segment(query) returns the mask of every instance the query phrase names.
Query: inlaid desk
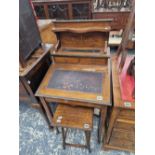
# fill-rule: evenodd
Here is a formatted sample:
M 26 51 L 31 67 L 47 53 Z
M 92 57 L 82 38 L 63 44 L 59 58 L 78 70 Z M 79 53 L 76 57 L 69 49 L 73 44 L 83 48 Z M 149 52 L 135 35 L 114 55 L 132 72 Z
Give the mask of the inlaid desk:
M 51 102 L 56 102 L 56 103 L 72 105 L 77 106 L 82 106 L 86 107 L 99 108 L 100 110 L 100 120 L 98 134 L 99 139 L 98 137 L 99 142 L 101 142 L 103 138 L 104 129 L 106 117 L 107 110 L 107 106 L 111 106 L 110 93 L 110 74 L 109 67 L 107 66 L 90 65 L 70 64 L 52 64 L 49 68 L 35 95 L 39 97 L 42 105 L 45 110 L 45 112 L 50 123 L 50 126 L 53 126 L 53 115 L 51 111 L 48 103 Z

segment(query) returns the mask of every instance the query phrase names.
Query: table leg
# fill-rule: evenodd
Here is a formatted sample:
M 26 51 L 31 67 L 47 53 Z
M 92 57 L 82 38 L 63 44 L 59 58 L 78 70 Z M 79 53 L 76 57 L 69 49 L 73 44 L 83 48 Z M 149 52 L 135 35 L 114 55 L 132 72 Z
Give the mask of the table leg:
M 121 110 L 117 108 L 113 108 L 110 118 L 109 123 L 108 129 L 106 135 L 106 143 L 109 143 L 109 141 L 113 128 L 115 122 L 118 115 L 120 111 Z
M 89 153 L 91 153 L 90 142 L 91 135 L 91 131 L 85 131 L 86 143 L 87 148 L 89 151 Z
M 104 107 L 100 109 L 100 117 L 98 131 L 98 141 L 100 144 L 103 140 L 103 135 L 105 127 L 105 123 L 107 111 L 107 107 Z
M 52 121 L 53 117 L 53 113 L 51 111 L 44 98 L 42 97 L 39 98 L 43 108 L 44 108 L 46 115 L 50 124 L 50 126 L 53 126 L 52 123 L 53 125 Z
M 65 149 L 66 148 L 65 143 L 66 138 L 66 134 L 63 127 L 60 129 L 62 129 L 62 133 L 63 145 L 63 149 Z M 67 132 L 67 131 L 66 130 L 66 132 Z

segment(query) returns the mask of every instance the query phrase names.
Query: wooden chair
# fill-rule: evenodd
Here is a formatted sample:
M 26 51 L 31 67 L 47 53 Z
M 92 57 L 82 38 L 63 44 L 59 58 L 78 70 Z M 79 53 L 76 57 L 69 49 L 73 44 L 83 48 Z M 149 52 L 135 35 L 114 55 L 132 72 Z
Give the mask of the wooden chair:
M 66 146 L 67 145 L 76 147 L 87 148 L 91 153 L 90 144 L 91 133 L 93 126 L 93 109 L 89 108 L 79 107 L 75 107 L 67 105 L 59 104 L 56 110 L 53 118 L 53 122 L 54 126 L 59 127 L 61 127 L 62 131 L 63 147 L 64 150 Z M 64 140 L 66 140 L 66 136 L 67 134 L 68 128 L 71 128 L 83 130 L 85 133 L 86 140 L 86 144 L 85 145 L 79 144 L 74 144 L 68 143 Z M 64 128 L 66 128 L 66 132 L 65 130 Z

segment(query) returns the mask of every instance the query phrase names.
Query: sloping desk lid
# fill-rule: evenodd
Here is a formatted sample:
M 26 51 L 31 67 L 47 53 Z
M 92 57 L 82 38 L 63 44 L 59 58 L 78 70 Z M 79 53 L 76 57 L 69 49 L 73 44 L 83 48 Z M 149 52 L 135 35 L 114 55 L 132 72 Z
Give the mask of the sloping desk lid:
M 110 80 L 107 73 L 107 69 L 103 67 L 95 67 L 83 65 L 72 65 L 52 64 L 49 69 L 43 80 L 36 93 L 36 96 L 51 98 L 63 99 L 67 100 L 84 102 L 88 102 L 95 103 L 101 105 L 110 105 L 110 95 L 106 95 L 111 93 L 110 92 Z

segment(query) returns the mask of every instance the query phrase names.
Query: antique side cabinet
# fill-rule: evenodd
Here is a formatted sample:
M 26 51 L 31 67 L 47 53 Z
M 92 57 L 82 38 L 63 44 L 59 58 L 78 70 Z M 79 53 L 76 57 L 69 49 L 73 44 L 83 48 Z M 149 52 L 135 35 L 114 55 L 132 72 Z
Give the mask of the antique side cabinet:
M 130 38 L 130 33 L 133 27 L 132 25 L 134 21 L 135 11 L 135 7 L 134 0 L 132 2 L 132 7 L 128 22 L 123 34 L 122 41 L 120 45 L 116 55 L 112 59 L 112 79 L 113 101 L 113 106 L 111 111 L 110 118 L 108 121 L 108 126 L 104 142 L 104 148 L 107 149 L 114 149 L 130 151 L 134 151 L 135 149 L 135 59 L 134 55 L 128 54 L 127 51 L 127 45 L 128 41 Z
M 36 14 L 39 19 L 59 19 L 57 20 L 64 19 L 89 19 L 91 18 L 91 14 L 92 0 L 32 0 Z
M 19 81 L 20 79 L 19 88 L 19 93 L 20 101 L 25 101 L 31 103 L 32 106 L 40 106 L 38 105 L 38 101 L 37 99 L 34 95 L 34 94 L 38 87 L 47 70 L 51 63 L 50 54 L 50 49 L 53 47 L 49 44 L 44 44 L 43 47 L 40 48 L 35 51 L 29 59 L 28 61 L 27 59 L 27 63 L 25 67 L 20 66 L 19 71 Z
M 33 13 L 29 0 L 20 0 L 19 7 L 20 16 L 19 25 L 20 29 L 19 36 L 19 59 L 20 63 L 19 70 L 19 93 L 20 101 L 27 101 L 31 103 L 38 103 L 37 99 L 34 95 L 34 94 L 36 90 L 51 62 L 50 57 L 50 53 L 49 53 L 52 46 L 51 44 L 42 44 L 41 41 L 39 32 Z
M 108 126 L 106 134 L 104 141 L 104 145 L 103 148 L 106 149 L 114 149 L 118 150 L 133 151 L 134 153 L 135 145 L 135 102 L 133 93 L 134 91 L 134 79 L 131 75 L 127 75 L 127 68 L 132 59 L 132 56 L 128 56 L 126 60 L 123 70 L 120 73 L 118 70 L 118 66 L 117 59 L 116 57 L 112 58 L 112 81 L 113 101 L 113 106 L 111 109 L 110 113 L 110 117 L 107 122 Z

